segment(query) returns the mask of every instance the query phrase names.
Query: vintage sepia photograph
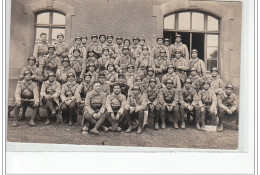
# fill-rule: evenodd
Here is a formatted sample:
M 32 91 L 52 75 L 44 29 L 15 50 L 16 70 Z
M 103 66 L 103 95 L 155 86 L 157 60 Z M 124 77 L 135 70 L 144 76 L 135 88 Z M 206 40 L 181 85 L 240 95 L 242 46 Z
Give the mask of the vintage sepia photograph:
M 242 2 L 238 1 L 192 0 L 11 0 L 10 38 L 9 61 L 7 138 L 7 142 L 84 145 L 93 145 L 135 147 L 191 148 L 198 149 L 237 150 L 238 146 L 239 124 L 239 118 L 245 117 L 239 114 L 242 15 Z

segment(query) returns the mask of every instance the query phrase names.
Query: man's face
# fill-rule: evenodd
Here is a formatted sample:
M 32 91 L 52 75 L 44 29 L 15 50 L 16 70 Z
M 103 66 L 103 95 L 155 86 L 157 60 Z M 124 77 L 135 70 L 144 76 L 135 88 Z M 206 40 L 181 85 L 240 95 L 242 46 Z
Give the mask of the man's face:
M 197 75 L 197 71 L 191 71 L 191 75 L 193 76 Z
M 73 54 L 75 57 L 79 57 L 80 53 L 76 50 L 76 52 L 75 50 Z
M 49 76 L 49 81 L 51 82 L 55 82 L 53 81 L 57 78 L 54 76 Z
M 151 70 L 146 73 L 150 76 L 154 75 L 153 74 L 153 70 L 152 72 Z
M 145 49 L 142 51 L 144 55 L 147 55 L 148 54 L 148 50 Z
M 122 40 L 120 39 L 119 39 L 115 41 L 118 43 L 116 44 L 121 45 L 122 44 Z
M 164 44 L 163 43 L 163 40 L 162 39 L 158 39 L 157 43 L 160 45 Z
M 142 82 L 139 78 L 135 83 L 136 85 L 140 86 Z
M 93 87 L 94 91 L 96 92 L 100 92 L 101 88 L 100 83 L 95 83 Z
M 128 70 L 128 72 L 132 73 L 133 71 L 133 67 L 129 67 Z
M 114 40 L 110 37 L 107 39 L 108 43 L 112 43 L 113 41 Z
M 51 48 L 48 50 L 50 54 L 53 54 L 54 52 L 54 50 L 55 49 Z
M 213 76 L 211 77 L 216 77 L 217 76 L 217 72 L 216 71 L 212 71 L 211 75 Z
M 108 65 L 108 71 L 111 72 L 115 69 L 114 68 L 111 64 L 109 67 Z
M 89 52 L 89 56 L 91 57 L 94 56 L 94 52 Z
M 63 41 L 63 37 L 62 36 L 58 36 L 58 38 L 57 39 L 59 43 L 62 43 Z
M 140 93 L 139 89 L 133 89 L 133 95 L 138 95 Z
M 25 80 L 29 81 L 30 80 L 31 80 L 32 75 L 30 74 L 26 74 L 25 76 Z
M 170 44 L 170 42 L 169 41 L 165 41 L 165 46 L 169 46 Z
M 189 90 L 191 88 L 191 84 L 189 83 L 185 83 L 185 85 L 184 85 L 187 90 Z
M 150 86 L 151 88 L 155 88 L 156 84 L 153 80 L 151 83 L 150 81 Z
M 75 78 L 73 77 L 75 76 L 69 76 L 68 79 L 69 82 L 73 82 Z
M 128 55 L 129 51 L 128 49 L 124 49 L 123 52 L 124 55 Z
M 40 36 L 41 40 L 41 41 L 46 42 L 47 40 L 47 35 L 42 35 Z
M 192 58 L 197 58 L 198 55 L 197 52 L 192 52 Z
M 130 42 L 127 40 L 125 40 L 124 45 L 126 46 L 130 46 Z
M 175 55 L 175 56 L 177 59 L 181 58 L 181 53 L 180 52 L 176 52 Z
M 181 38 L 180 37 L 176 37 L 175 41 L 178 43 L 181 42 Z
M 100 38 L 100 42 L 103 43 L 107 40 L 106 39 L 105 36 L 101 36 Z
M 142 46 L 146 43 L 144 42 L 146 41 L 142 40 L 138 43 Z
M 230 96 L 228 95 L 232 95 L 230 94 L 234 91 L 230 88 L 226 88 L 225 90 L 227 95 Z
M 67 61 L 63 61 L 62 65 L 65 67 L 68 67 L 69 66 L 69 62 Z
M 88 83 L 91 81 L 91 77 L 89 76 L 85 76 L 85 82 Z
M 78 39 L 75 41 L 77 45 L 80 45 L 81 43 L 81 41 L 82 40 Z
M 208 90 L 210 86 L 208 83 L 205 83 L 203 87 L 205 90 Z
M 92 72 L 96 69 L 95 68 L 94 66 L 89 66 L 89 71 Z
M 170 89 L 173 87 L 173 83 L 167 83 L 166 86 L 169 90 Z
M 173 73 L 174 69 L 172 68 L 168 68 L 168 73 L 171 73 L 169 74 Z
M 160 56 L 163 57 L 164 57 L 166 53 L 164 52 L 160 52 Z
M 97 40 L 96 36 L 95 38 L 94 36 L 91 40 L 94 42 L 98 41 Z
M 103 53 L 106 57 L 109 53 L 107 50 L 104 50 Z
M 30 59 L 28 63 L 29 63 L 30 66 L 33 66 L 35 63 L 35 61 L 31 59 Z
M 119 77 L 118 80 L 119 85 L 120 84 L 123 84 L 125 79 L 123 77 Z
M 119 94 L 121 91 L 121 90 L 120 86 L 114 86 L 113 91 L 115 94 Z
M 87 39 L 86 38 L 82 38 L 82 42 L 84 45 L 87 41 Z
M 133 40 L 133 44 L 136 45 L 138 44 L 138 40 Z
M 105 77 L 101 76 L 100 78 L 99 76 L 99 81 L 102 85 L 105 81 Z

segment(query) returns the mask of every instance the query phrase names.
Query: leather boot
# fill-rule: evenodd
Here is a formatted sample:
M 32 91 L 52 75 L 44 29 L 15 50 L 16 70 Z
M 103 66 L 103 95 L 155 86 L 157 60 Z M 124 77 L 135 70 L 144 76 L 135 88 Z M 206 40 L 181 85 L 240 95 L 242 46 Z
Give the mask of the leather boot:
M 178 125 L 179 124 L 175 122 L 174 124 L 174 128 L 177 129 L 179 128 Z
M 141 134 L 143 131 L 141 127 L 138 127 L 137 134 Z
M 218 133 L 219 132 L 223 131 L 223 124 L 220 124 L 218 128 L 217 129 Z
M 12 124 L 12 127 L 17 127 L 18 125 L 18 121 L 16 120 L 14 120 Z
M 166 126 L 165 122 L 162 122 L 161 127 L 163 129 L 167 128 L 166 127 Z
M 126 129 L 126 133 L 130 133 L 132 130 L 132 126 L 129 126 L 127 130 Z
M 92 128 L 94 129 L 90 130 L 90 133 L 93 134 L 99 134 L 99 132 L 96 128 Z
M 198 123 L 196 123 L 196 126 L 197 130 L 201 130 L 200 124 Z
M 154 129 L 157 130 L 159 129 L 159 124 L 157 123 L 155 123 Z
M 201 130 L 204 131 L 205 131 L 205 124 L 202 124 Z
M 36 125 L 33 119 L 32 118 L 29 122 L 30 127 L 31 126 L 35 126 Z
M 185 129 L 185 122 L 182 122 L 181 127 L 183 129 Z
M 51 123 L 49 117 L 48 117 L 45 123 L 45 125 L 49 125 Z

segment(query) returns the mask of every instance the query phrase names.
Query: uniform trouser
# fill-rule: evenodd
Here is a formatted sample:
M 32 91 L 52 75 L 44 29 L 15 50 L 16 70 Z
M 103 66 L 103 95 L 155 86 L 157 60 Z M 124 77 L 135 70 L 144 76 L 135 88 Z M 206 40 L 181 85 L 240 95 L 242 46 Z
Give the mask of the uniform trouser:
M 238 110 L 235 111 L 231 114 L 226 113 L 224 109 L 218 108 L 218 113 L 219 121 L 219 125 L 222 125 L 223 123 L 224 116 L 225 117 L 227 117 L 231 119 L 231 118 L 235 118 L 236 120 L 236 125 L 238 125 Z
M 48 112 L 48 113 L 53 112 L 55 112 L 55 107 L 53 107 L 57 104 L 56 103 L 53 99 L 47 99 L 46 102 L 46 108 Z
M 161 109 L 160 104 L 159 106 L 158 104 L 154 106 L 154 110 L 152 111 L 151 112 L 150 105 L 148 105 L 148 109 L 149 113 L 150 114 L 154 115 L 153 114 L 155 115 L 154 119 L 154 123 L 158 123 L 159 121 L 160 115 L 160 111 Z
M 185 106 L 181 104 L 179 108 L 180 108 L 180 119 L 183 123 L 184 122 L 184 118 L 185 114 L 190 114 L 192 111 L 190 111 L 185 107 L 183 107 Z M 198 121 L 200 114 L 200 108 L 199 106 L 195 106 L 193 110 L 193 114 L 193 118 L 196 118 L 196 122 L 200 122 Z
M 138 126 L 141 127 L 143 126 L 144 116 L 144 111 L 146 111 L 142 109 L 142 110 L 137 111 L 139 112 L 134 112 L 131 114 L 130 115 L 130 110 L 124 110 L 124 111 L 123 115 L 125 116 L 129 127 L 132 125 L 131 118 L 136 117 L 137 117 L 139 122 Z
M 79 115 L 83 115 L 84 111 L 85 104 L 83 103 L 84 104 L 80 104 L 78 107 L 78 111 Z
M 101 114 L 100 118 L 99 119 L 95 119 L 92 114 L 91 114 L 87 112 L 84 114 L 84 119 L 89 123 L 96 126 L 93 127 L 97 129 L 105 122 L 106 119 L 106 117 L 105 113 Z
M 69 118 L 70 121 L 74 120 L 74 121 L 76 120 L 75 115 L 76 106 L 77 106 L 76 102 L 73 101 L 73 103 L 72 101 L 69 105 L 65 104 L 65 103 L 64 101 L 61 105 L 62 115 L 63 119 L 68 118 Z
M 211 121 L 212 126 L 213 125 L 216 125 L 216 117 L 215 112 L 211 112 L 209 109 L 211 108 L 209 107 L 202 107 L 200 111 L 201 111 L 200 119 L 198 120 L 203 124 L 201 125 L 205 125 L 206 114 L 207 115 L 208 115 Z
M 167 107 L 164 105 L 162 106 L 161 107 L 161 111 L 160 115 L 161 121 L 163 124 L 165 121 L 166 115 L 168 115 L 170 123 L 171 122 L 177 123 L 179 121 L 180 115 L 179 111 L 179 107 L 176 106 L 172 108 L 172 111 L 168 111 Z
M 28 106 L 32 108 L 33 112 L 32 113 L 31 119 L 34 120 L 36 115 L 37 115 L 38 107 L 34 107 L 34 102 L 32 101 L 27 102 L 29 101 L 23 101 L 22 99 L 21 104 L 23 108 L 22 117 L 23 118 L 25 117 L 25 113 Z M 14 110 L 14 120 L 17 120 L 18 119 L 20 106 L 15 105 Z
M 107 112 L 105 114 L 108 122 L 112 125 L 113 121 L 111 115 L 111 113 Z M 124 122 L 125 118 L 124 114 L 120 115 L 118 122 L 118 124 L 122 124 Z M 115 117 L 117 114 L 117 112 L 114 112 Z

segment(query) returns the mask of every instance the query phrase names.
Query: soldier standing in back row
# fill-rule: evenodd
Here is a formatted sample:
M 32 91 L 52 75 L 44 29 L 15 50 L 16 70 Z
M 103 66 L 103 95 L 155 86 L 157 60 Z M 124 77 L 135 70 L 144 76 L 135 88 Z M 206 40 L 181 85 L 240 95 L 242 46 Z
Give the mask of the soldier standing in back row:
M 166 56 L 168 58 L 169 58 L 169 54 L 168 50 L 166 46 L 165 47 L 163 43 L 164 39 L 162 37 L 158 37 L 157 40 L 157 44 L 153 47 L 152 51 L 152 55 L 155 60 L 156 58 L 160 57 L 160 54 L 161 50 L 165 50 Z
M 59 60 L 61 60 L 66 57 L 68 57 L 70 48 L 69 44 L 65 43 L 64 40 L 64 35 L 60 33 L 57 35 L 57 39 L 58 43 L 55 44 L 56 55 L 61 59 Z
M 78 36 L 78 37 L 75 38 L 75 45 L 70 48 L 68 57 L 71 58 L 73 54 L 74 49 L 79 49 L 81 54 L 79 55 L 84 59 L 86 59 L 87 55 L 87 53 L 86 49 L 82 44 L 82 38 Z
M 198 51 L 195 49 L 193 49 L 191 54 L 190 65 L 190 69 L 194 67 L 196 68 L 198 75 L 204 79 L 206 78 L 206 69 L 205 64 L 202 60 L 198 58 Z
M 174 55 L 177 49 L 179 49 L 180 50 L 182 55 L 181 55 L 183 58 L 188 60 L 189 58 L 189 52 L 186 44 L 184 44 L 180 41 L 182 41 L 182 36 L 179 34 L 178 33 L 175 37 L 175 43 L 171 45 L 169 49 L 170 55 L 170 57 L 174 57 Z
M 47 34 L 45 33 L 41 33 L 40 35 L 40 39 L 41 41 L 35 44 L 34 48 L 33 55 L 36 59 L 36 65 L 38 65 L 41 61 L 44 55 L 47 54 L 48 54 L 48 50 L 49 44 L 47 42 Z
M 161 49 L 160 52 L 159 56 L 154 59 L 154 65 L 155 69 L 156 77 L 158 77 L 161 82 L 164 73 L 167 67 L 167 58 L 165 49 Z

